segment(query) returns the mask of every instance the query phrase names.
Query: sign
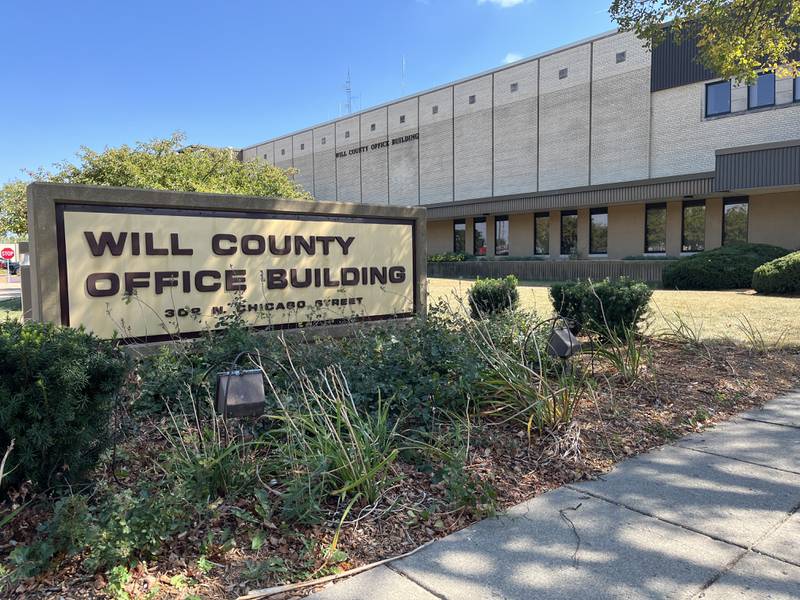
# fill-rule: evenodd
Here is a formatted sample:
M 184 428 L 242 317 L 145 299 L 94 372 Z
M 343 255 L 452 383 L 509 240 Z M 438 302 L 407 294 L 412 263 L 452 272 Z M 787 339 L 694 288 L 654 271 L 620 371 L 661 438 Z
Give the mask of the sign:
M 13 248 L 8 247 L 4 247 L 0 252 L 0 257 L 4 260 L 11 261 L 15 256 L 15 252 Z
M 58 276 L 58 309 L 61 325 L 82 326 L 103 338 L 120 337 L 127 343 L 159 341 L 180 337 L 193 337 L 237 315 L 250 327 L 265 329 L 281 329 L 409 317 L 420 311 L 424 258 L 418 254 L 417 241 L 424 228 L 424 209 L 324 203 L 142 191 L 140 200 L 128 198 L 137 191 L 90 187 L 92 203 L 53 202 Z M 43 285 L 41 270 L 47 268 L 40 237 L 36 236 L 31 255 L 40 272 L 32 275 Z M 202 208 L 170 207 L 169 197 L 195 197 Z M 114 198 L 123 190 L 129 202 L 115 203 Z M 258 205 L 258 199 L 265 210 L 243 210 L 244 206 Z M 51 187 L 86 188 L 82 186 L 55 186 Z
M 336 158 L 343 158 L 349 156 L 356 155 L 383 148 L 400 144 L 419 139 L 419 134 L 415 133 L 395 138 L 384 140 L 367 145 L 355 147 L 345 151 L 337 151 L 335 155 Z

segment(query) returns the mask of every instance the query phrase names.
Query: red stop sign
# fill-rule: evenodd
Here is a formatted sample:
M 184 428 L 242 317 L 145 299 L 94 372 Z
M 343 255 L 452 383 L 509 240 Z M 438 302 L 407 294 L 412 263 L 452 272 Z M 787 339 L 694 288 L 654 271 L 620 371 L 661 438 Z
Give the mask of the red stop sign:
M 13 249 L 7 247 L 0 250 L 0 257 L 5 260 L 10 260 L 14 258 L 15 257 L 15 253 Z

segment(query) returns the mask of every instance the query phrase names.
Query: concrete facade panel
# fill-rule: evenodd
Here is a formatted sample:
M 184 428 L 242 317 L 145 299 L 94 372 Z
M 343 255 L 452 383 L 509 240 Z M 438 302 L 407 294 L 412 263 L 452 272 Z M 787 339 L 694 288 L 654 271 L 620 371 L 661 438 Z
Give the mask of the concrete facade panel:
M 274 164 L 274 143 L 270 142 L 269 143 L 258 146 L 256 150 L 256 159 L 267 162 L 269 164 Z
M 634 70 L 596 80 L 592 86 L 591 176 L 591 184 L 603 184 L 621 181 L 629 181 L 647 178 L 649 169 L 650 99 L 649 87 L 650 69 L 646 68 Z
M 366 203 L 388 204 L 388 147 L 386 143 L 388 138 L 388 116 L 386 108 L 361 114 L 361 145 L 370 148 L 361 154 L 361 173 L 362 201 Z
M 427 224 L 427 238 L 428 244 L 427 251 L 427 255 L 439 254 L 453 251 L 453 241 L 452 237 L 453 233 L 453 223 L 451 219 L 444 221 L 429 221 Z
M 397 139 L 401 140 L 406 136 L 418 134 L 418 98 L 413 98 L 388 107 L 389 131 L 390 142 L 389 151 L 389 203 L 393 205 L 415 205 L 419 203 L 419 139 L 395 143 Z
M 361 202 L 361 153 L 351 153 L 361 147 L 360 138 L 360 117 L 352 117 L 336 123 L 336 148 L 337 200 L 345 202 Z
M 534 216 L 531 212 L 526 214 L 514 214 L 509 216 L 509 256 L 525 257 L 534 255 Z
M 275 147 L 275 166 L 283 169 L 287 169 L 293 167 L 292 156 L 293 146 L 291 137 L 287 137 L 276 140 L 274 145 Z
M 722 220 L 723 202 L 722 198 L 706 198 L 705 225 L 706 225 L 705 234 L 705 249 L 708 250 L 720 247 L 722 244 Z
M 645 204 L 627 204 L 629 205 L 609 206 L 608 211 L 608 259 L 623 259 L 629 256 L 641 256 L 644 250 Z
M 589 82 L 556 92 L 546 93 L 540 97 L 539 124 L 539 191 L 584 186 L 589 184 Z
M 303 189 L 313 194 L 313 170 L 314 166 L 313 147 L 312 140 L 313 136 L 312 131 L 308 131 L 292 136 L 293 152 L 293 167 L 297 172 L 294 178 L 296 183 L 302 186 Z
M 420 138 L 419 142 L 420 162 L 420 204 L 453 201 L 453 87 L 420 96 Z
M 332 201 L 336 200 L 336 175 L 335 152 L 335 128 L 333 124 L 313 129 L 314 165 L 314 193 L 316 199 Z
M 492 124 L 492 75 L 469 81 L 454 87 L 454 157 L 455 201 L 492 195 L 492 141 L 493 137 Z M 475 99 L 470 103 L 471 98 Z

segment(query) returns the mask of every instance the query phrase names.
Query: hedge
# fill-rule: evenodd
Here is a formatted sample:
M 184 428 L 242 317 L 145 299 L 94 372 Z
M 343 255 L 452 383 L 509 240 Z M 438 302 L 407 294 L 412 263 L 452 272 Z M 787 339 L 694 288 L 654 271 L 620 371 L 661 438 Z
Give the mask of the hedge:
M 754 271 L 752 281 L 752 286 L 758 293 L 769 294 L 793 294 L 800 293 L 800 250 L 763 264 Z
M 685 257 L 665 267 L 661 278 L 664 288 L 690 290 L 718 290 L 750 288 L 755 269 L 765 263 L 785 255 L 790 251 L 780 247 L 763 244 L 734 243 Z

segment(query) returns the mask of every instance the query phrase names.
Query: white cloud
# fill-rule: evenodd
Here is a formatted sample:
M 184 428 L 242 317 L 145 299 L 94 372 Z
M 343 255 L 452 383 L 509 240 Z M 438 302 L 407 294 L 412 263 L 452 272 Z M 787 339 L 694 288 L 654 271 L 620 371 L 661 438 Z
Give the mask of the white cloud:
M 489 3 L 493 4 L 502 8 L 508 8 L 522 4 L 526 0 L 478 0 L 478 4 L 482 4 Z
M 503 60 L 503 63 L 506 64 L 512 63 L 522 59 L 523 57 L 519 54 L 513 52 L 508 52 Z

